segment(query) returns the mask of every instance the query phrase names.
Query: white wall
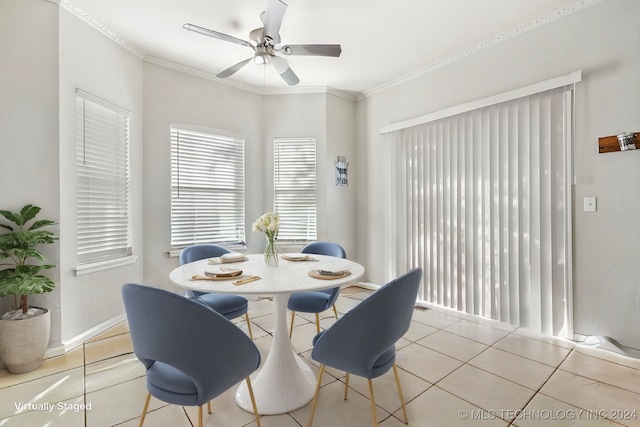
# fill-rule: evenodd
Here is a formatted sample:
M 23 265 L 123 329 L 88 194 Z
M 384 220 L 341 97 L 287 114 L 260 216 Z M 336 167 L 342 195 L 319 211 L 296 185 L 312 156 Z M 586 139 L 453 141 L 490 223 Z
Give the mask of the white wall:
M 59 159 L 60 169 L 60 280 L 62 320 L 61 325 L 61 336 L 63 341 L 71 339 L 91 328 L 122 314 L 123 307 L 120 289 L 125 282 L 141 282 L 143 275 L 142 154 L 143 119 L 142 76 L 142 60 L 118 45 L 63 8 L 60 8 L 60 31 L 59 40 L 60 64 L 59 101 L 60 141 Z M 76 164 L 76 136 L 75 93 L 76 87 L 121 107 L 131 112 L 130 131 L 130 146 L 134 255 L 138 255 L 138 263 L 76 277 L 74 270 L 77 264 L 76 249 Z
M 315 94 L 271 95 L 263 97 L 263 107 L 264 127 L 262 137 L 262 141 L 264 148 L 264 158 L 265 168 L 262 189 L 264 196 L 264 211 L 273 211 L 274 177 L 273 139 L 277 137 L 316 137 L 317 178 L 317 228 L 319 240 L 325 240 L 326 226 L 326 182 L 327 170 L 324 166 L 326 162 L 327 148 L 327 129 L 326 94 Z M 293 246 L 289 247 L 280 247 L 281 251 L 288 252 L 299 251 L 301 246 Z M 264 236 L 260 233 L 251 233 L 256 235 L 261 239 L 256 251 L 264 249 Z M 248 220 L 252 222 L 255 218 Z
M 0 209 L 15 211 L 30 203 L 40 206 L 42 210 L 38 218 L 60 221 L 60 206 L 58 148 L 58 5 L 40 0 L 3 0 L 0 4 L 0 136 Z M 51 342 L 53 346 L 60 343 L 60 268 L 45 272 L 58 285 L 53 292 L 29 298 L 30 304 L 50 308 L 52 327 Z M 59 264 L 59 241 L 44 250 L 50 264 Z M 13 297 L 7 297 L 0 300 L 0 314 L 10 309 L 13 304 Z M 57 226 L 49 229 L 57 234 L 59 230 Z M 31 26 L 25 23 L 38 23 Z
M 385 241 L 385 222 L 388 217 L 388 148 L 384 145 L 379 131 L 382 126 L 582 69 L 584 81 L 577 86 L 576 113 L 576 171 L 574 233 L 574 281 L 575 331 L 583 334 L 608 336 L 640 349 L 640 264 L 635 256 L 640 238 L 640 223 L 637 219 L 640 209 L 640 151 L 598 155 L 598 137 L 640 130 L 640 28 L 636 21 L 640 13 L 640 3 L 636 0 L 608 0 L 569 16 L 542 26 L 403 84 L 372 96 L 358 103 L 359 142 L 357 155 L 366 159 L 368 224 L 358 235 L 360 247 L 367 247 L 366 261 L 369 280 L 382 283 L 390 278 L 379 258 L 385 256 L 379 249 L 394 243 Z M 598 213 L 582 213 L 582 198 L 588 195 L 598 197 Z
M 261 136 L 262 124 L 262 99 L 261 95 L 242 90 L 145 62 L 144 67 L 144 243 L 145 250 L 144 280 L 147 284 L 175 290 L 168 280 L 169 271 L 178 266 L 178 257 L 169 258 L 170 242 L 171 173 L 170 164 L 170 125 L 176 123 L 203 127 L 232 133 L 245 138 L 246 198 L 246 233 L 250 251 L 257 252 L 262 248 L 250 231 L 251 221 L 262 213 L 264 204 L 263 182 L 265 166 L 264 140 Z
M 326 98 L 326 122 L 327 144 L 326 155 L 319 167 L 326 171 L 324 182 L 320 187 L 326 190 L 326 208 L 324 212 L 324 240 L 339 242 L 344 248 L 349 258 L 356 261 L 358 255 L 356 241 L 356 188 L 360 184 L 356 177 L 358 161 L 355 155 L 355 102 L 330 94 Z M 348 186 L 335 186 L 335 164 L 338 156 L 346 156 L 348 164 Z

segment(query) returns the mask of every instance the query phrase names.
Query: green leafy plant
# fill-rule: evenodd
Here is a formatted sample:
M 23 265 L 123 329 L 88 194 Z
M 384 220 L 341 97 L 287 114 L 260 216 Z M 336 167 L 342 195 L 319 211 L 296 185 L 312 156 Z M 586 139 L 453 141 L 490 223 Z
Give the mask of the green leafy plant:
M 51 279 L 39 273 L 43 270 L 55 268 L 55 265 L 45 264 L 34 264 L 32 259 L 45 262 L 45 256 L 36 248 L 40 245 L 53 243 L 57 239 L 51 231 L 41 230 L 41 228 L 57 224 L 52 220 L 34 220 L 41 208 L 30 204 L 23 207 L 19 213 L 0 210 L 0 214 L 13 224 L 0 224 L 0 227 L 10 231 L 0 235 L 0 284 L 0 297 L 14 294 L 16 306 L 20 297 L 19 307 L 25 314 L 28 309 L 28 295 L 49 292 L 55 288 L 55 284 Z M 32 225 L 27 224 L 33 220 Z

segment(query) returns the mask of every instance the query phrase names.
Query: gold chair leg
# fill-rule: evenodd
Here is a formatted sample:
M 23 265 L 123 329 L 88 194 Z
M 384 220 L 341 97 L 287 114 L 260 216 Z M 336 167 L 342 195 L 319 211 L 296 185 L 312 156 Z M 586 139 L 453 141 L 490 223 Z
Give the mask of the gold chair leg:
M 140 424 L 139 422 L 139 427 L 142 427 L 146 416 L 146 414 L 150 400 L 152 394 L 148 393 L 147 394 L 141 417 Z
M 335 304 L 333 305 L 333 309 L 336 319 L 338 319 L 338 315 L 337 310 Z
M 292 335 L 293 328 L 295 315 L 295 311 L 292 311 L 291 323 L 290 330 L 289 338 L 291 339 Z
M 321 384 L 323 374 L 325 369 L 325 365 L 323 363 L 320 368 L 318 379 L 314 396 L 312 406 L 308 427 L 311 427 L 312 425 L 313 420 L 317 404 L 317 401 Z
M 211 401 L 207 402 L 208 415 L 209 414 L 213 413 L 212 412 L 211 405 Z
M 203 423 L 203 409 L 201 404 L 199 407 L 198 405 L 198 427 L 202 427 Z
M 247 311 L 247 313 L 245 313 L 246 320 L 249 333 L 251 339 L 253 340 L 252 330 L 249 316 Z
M 399 378 L 397 366 L 394 362 L 393 366 L 393 370 L 400 399 L 402 407 L 404 418 L 405 424 L 408 424 L 408 418 L 404 399 Z
M 256 421 L 257 425 L 257 427 L 261 427 L 259 416 L 255 399 L 251 383 L 250 377 L 246 377 L 246 382 L 249 393 L 253 408 Z
M 349 376 L 350 374 L 347 372 L 346 371 L 345 384 L 344 399 L 346 402 L 348 394 Z
M 376 407 L 374 397 L 372 381 L 371 379 L 368 380 L 370 399 L 372 412 L 373 426 L 376 427 L 378 426 L 376 412 Z
M 316 327 L 318 335 L 320 332 L 320 322 L 319 313 L 315 313 L 316 323 Z

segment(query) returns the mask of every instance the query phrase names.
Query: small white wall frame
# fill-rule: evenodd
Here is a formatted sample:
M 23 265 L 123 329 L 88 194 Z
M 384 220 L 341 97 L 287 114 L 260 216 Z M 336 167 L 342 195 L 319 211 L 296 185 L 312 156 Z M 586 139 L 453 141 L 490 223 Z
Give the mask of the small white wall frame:
M 338 156 L 335 164 L 335 168 L 336 186 L 348 186 L 348 163 L 345 156 Z

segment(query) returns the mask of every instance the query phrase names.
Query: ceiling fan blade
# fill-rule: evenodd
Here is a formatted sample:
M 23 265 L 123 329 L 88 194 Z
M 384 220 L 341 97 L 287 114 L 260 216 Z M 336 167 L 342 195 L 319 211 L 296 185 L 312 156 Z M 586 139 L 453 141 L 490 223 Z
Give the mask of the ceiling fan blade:
M 277 56 L 271 56 L 270 59 L 274 67 L 283 80 L 290 86 L 293 86 L 299 83 L 299 79 L 295 73 L 290 69 L 286 60 Z
M 262 34 L 264 38 L 270 38 L 274 44 L 280 43 L 280 35 L 279 33 L 283 18 L 287 8 L 287 5 L 280 0 L 270 0 L 267 10 L 260 16 L 263 21 L 263 32 Z
M 202 34 L 211 37 L 241 45 L 249 47 L 255 50 L 255 48 L 252 44 L 247 41 L 237 38 L 233 36 L 222 33 L 202 27 L 193 24 L 187 23 L 183 25 L 184 29 Z
M 306 55 L 315 56 L 338 57 L 340 56 L 342 50 L 340 45 L 322 44 L 315 44 L 311 45 L 286 45 L 282 47 L 279 51 L 287 55 Z
M 253 59 L 253 57 L 251 57 L 236 64 L 232 66 L 217 74 L 216 77 L 220 78 L 224 78 L 228 77 L 232 75 L 238 71 Z

